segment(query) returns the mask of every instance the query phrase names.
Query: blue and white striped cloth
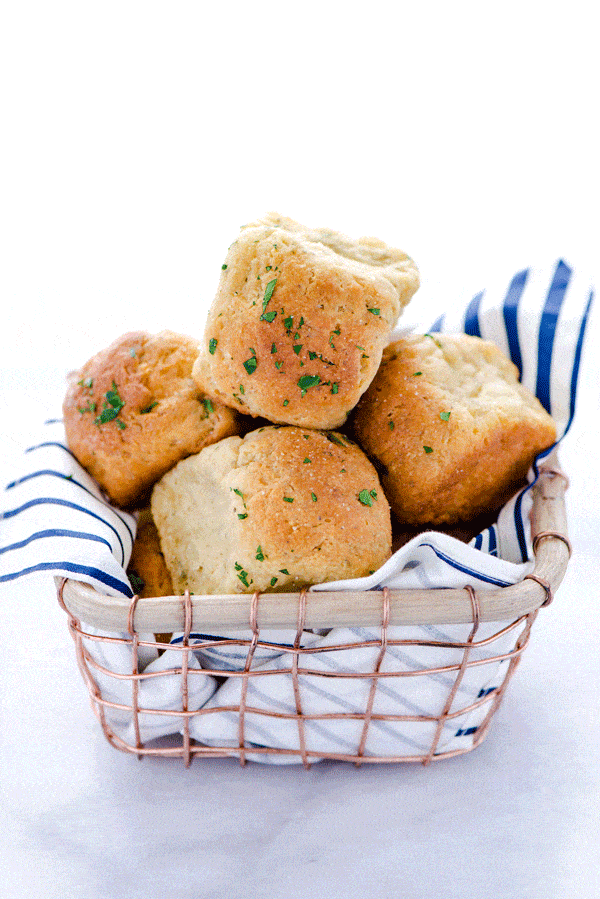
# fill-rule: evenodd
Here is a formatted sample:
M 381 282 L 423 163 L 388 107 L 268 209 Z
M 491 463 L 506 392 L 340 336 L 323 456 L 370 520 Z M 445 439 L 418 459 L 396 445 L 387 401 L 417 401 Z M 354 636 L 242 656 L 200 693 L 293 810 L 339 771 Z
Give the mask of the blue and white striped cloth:
M 38 443 L 26 450 L 22 475 L 6 487 L 0 523 L 0 582 L 15 581 L 35 571 L 88 582 L 101 593 L 133 595 L 126 571 L 135 533 L 135 517 L 111 506 L 67 448 L 61 421 L 47 421 Z M 475 334 L 496 343 L 519 368 L 522 382 L 533 391 L 556 422 L 559 443 L 573 423 L 582 350 L 593 297 L 592 283 L 561 260 L 545 267 L 527 269 L 457 305 L 427 330 Z M 533 567 L 528 525 L 531 491 L 541 458 L 549 454 L 550 448 L 533 464 L 528 484 L 502 509 L 497 521 L 467 544 L 437 532 L 424 532 L 409 542 L 370 577 L 315 586 L 313 590 L 431 587 L 497 587 L 519 582 Z M 380 639 L 379 629 L 334 629 L 325 635 L 305 634 L 306 643 L 326 651 L 309 655 L 314 676 L 302 675 L 303 709 L 308 714 L 364 710 L 369 680 L 318 677 L 317 671 L 372 671 L 377 646 L 341 652 L 328 650 L 329 646 Z M 426 751 L 431 742 L 431 724 L 417 718 L 439 714 L 441 699 L 449 691 L 444 675 L 391 678 L 379 682 L 374 712 L 415 715 L 415 721 L 372 722 L 365 753 L 395 755 Z M 207 745 L 237 745 L 237 716 L 233 711 L 209 713 L 211 709 L 239 704 L 241 686 L 239 677 L 217 682 L 209 670 L 243 667 L 246 651 L 233 646 L 228 650 L 198 650 L 191 663 L 189 710 L 207 710 L 191 722 L 191 736 Z M 266 711 L 266 715 L 248 714 L 246 722 L 247 745 L 298 749 L 298 729 L 293 719 L 273 717 L 273 712 L 294 713 L 296 707 L 289 672 L 249 680 L 247 705 Z M 389 629 L 388 640 L 414 638 L 412 650 L 390 646 L 381 670 L 398 665 L 441 668 L 453 663 L 444 644 L 467 641 L 470 626 Z M 356 721 L 325 719 L 306 723 L 307 746 L 316 753 L 356 751 L 360 727 Z M 461 683 L 456 699 L 465 708 L 492 692 L 501 681 L 507 661 L 473 666 Z M 437 752 L 457 750 L 471 742 L 488 710 L 484 702 L 464 715 L 449 720 Z M 167 670 L 164 677 L 152 677 L 140 683 L 140 705 L 150 709 L 180 710 L 180 690 Z M 126 644 L 88 641 L 89 656 L 108 671 L 130 673 L 132 661 Z M 173 732 L 177 718 L 142 714 L 140 722 L 142 741 Z M 127 704 L 131 698 L 128 682 L 98 673 L 110 701 Z M 256 666 L 283 668 L 281 654 L 266 648 L 254 659 Z M 113 712 L 115 732 L 130 740 L 132 724 L 127 715 Z M 149 673 L 173 664 L 169 653 L 144 659 Z M 496 624 L 481 626 L 478 636 L 484 654 L 486 637 L 502 629 Z M 508 630 L 506 647 L 490 644 L 491 658 L 515 645 L 515 634 Z M 434 648 L 417 645 L 431 640 L 441 645 Z M 280 632 L 275 642 L 287 642 Z M 267 762 L 277 757 L 256 756 Z

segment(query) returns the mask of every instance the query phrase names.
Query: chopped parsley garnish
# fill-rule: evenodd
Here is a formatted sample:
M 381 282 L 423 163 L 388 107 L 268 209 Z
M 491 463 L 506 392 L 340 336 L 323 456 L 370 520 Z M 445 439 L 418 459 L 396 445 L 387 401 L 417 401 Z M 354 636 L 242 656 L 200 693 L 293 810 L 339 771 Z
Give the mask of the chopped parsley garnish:
M 261 316 L 261 320 L 268 321 L 266 322 L 272 323 L 277 315 L 277 312 L 274 310 L 268 312 L 264 312 Z
M 295 354 L 298 355 L 300 352 L 302 348 L 302 345 L 293 345 L 293 347 L 292 347 Z
M 342 438 L 336 434 L 332 432 L 326 432 L 326 436 L 327 440 L 341 447 L 345 447 L 345 444 Z
M 85 388 L 91 390 L 93 386 L 93 379 L 90 377 L 83 379 L 78 382 L 78 386 L 84 387 Z
M 245 585 L 243 586 L 249 587 L 250 585 L 248 581 L 248 572 L 242 569 L 237 575 L 238 579 Z
M 303 460 L 303 463 L 311 463 L 311 459 L 307 457 Z
M 311 496 L 313 501 L 315 502 L 317 501 L 317 497 L 314 492 L 311 492 Z
M 209 354 L 214 355 L 218 342 L 216 338 L 212 338 L 209 342 Z
M 371 495 L 373 494 L 366 489 L 364 489 L 358 494 L 358 498 L 361 503 L 366 506 L 371 507 L 373 503 L 373 499 L 376 498 Z
M 290 497 L 284 496 L 283 499 L 283 501 L 290 503 L 291 503 L 295 500 L 294 499 Z
M 257 548 L 255 558 L 259 561 L 264 561 L 265 557 L 261 547 L 260 544 Z
M 271 354 L 275 354 L 277 351 L 276 344 L 274 343 L 272 343 L 271 350 Z
M 422 374 L 421 370 L 416 372 L 414 372 L 413 376 L 421 376 Z
M 87 412 L 95 412 L 96 410 L 96 403 L 91 401 L 90 401 L 87 406 L 88 407 L 78 407 L 78 411 L 82 414 L 86 413 Z
M 293 316 L 290 316 L 285 319 L 284 320 L 284 324 L 285 328 L 289 331 L 291 331 L 293 324 Z
M 241 395 L 244 395 L 245 393 L 245 389 L 242 383 L 239 386 L 239 391 Z
M 242 520 L 247 518 L 248 517 L 248 513 L 237 513 L 237 515 L 238 519 Z
M 304 396 L 306 392 L 310 387 L 317 386 L 321 381 L 320 376 L 316 375 L 303 375 L 298 381 L 297 383 L 300 388 L 302 392 L 302 396 Z
M 280 573 L 284 574 L 289 576 L 289 571 L 286 569 L 279 569 Z
M 154 401 L 146 407 L 140 410 L 140 414 L 146 414 L 150 412 L 154 408 L 158 405 L 158 401 Z M 203 402 L 208 411 L 215 411 L 211 409 L 208 409 L 208 405 L 210 405 L 210 400 L 204 400 Z
M 391 419 L 388 423 L 388 426 L 390 430 L 393 430 L 395 426 L 394 422 Z
M 440 419 L 445 422 L 449 421 L 451 413 L 450 411 L 448 411 L 440 413 Z
M 426 454 L 430 454 L 433 453 L 433 448 L 429 446 L 425 445 L 423 445 L 423 448 Z
M 244 367 L 249 375 L 255 372 L 258 363 L 255 355 L 252 355 L 250 358 L 243 362 Z
M 283 363 L 282 361 L 275 361 L 275 366 L 279 371 L 282 367 Z
M 120 397 L 116 383 L 113 380 L 111 389 L 105 395 L 105 400 L 102 413 L 95 419 L 95 425 L 100 425 L 115 420 L 118 427 L 122 430 L 126 427 L 125 423 L 118 419 L 119 414 L 124 405 L 124 401 Z
M 336 381 L 331 387 L 331 393 L 333 394 L 337 394 L 339 389 L 339 385 Z
M 283 402 L 283 406 L 286 407 L 289 405 L 289 400 L 287 399 L 286 398 Z
M 129 581 L 135 594 L 139 595 L 145 586 L 145 581 L 140 576 L 133 572 L 128 572 Z
M 223 269 L 221 270 L 226 270 L 228 266 L 226 265 L 228 264 L 222 264 L 221 268 Z
M 273 587 L 277 583 L 278 579 L 277 577 L 272 577 L 270 582 L 270 586 Z
M 368 312 L 374 315 L 379 316 L 380 314 L 380 309 L 378 308 L 368 308 Z

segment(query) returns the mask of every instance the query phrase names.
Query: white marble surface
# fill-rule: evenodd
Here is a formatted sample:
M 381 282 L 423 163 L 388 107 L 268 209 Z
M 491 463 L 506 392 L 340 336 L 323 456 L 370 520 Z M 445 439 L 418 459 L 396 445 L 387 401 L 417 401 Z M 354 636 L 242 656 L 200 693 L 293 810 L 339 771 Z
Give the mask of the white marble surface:
M 0 289 L 3 302 L 0 369 L 0 486 L 12 478 L 20 452 L 39 432 L 39 421 L 59 408 L 65 372 L 129 328 L 201 329 L 223 254 L 240 224 L 273 207 L 310 224 L 326 224 L 352 234 L 374 233 L 409 250 L 424 276 L 415 318 L 432 318 L 456 296 L 472 295 L 496 275 L 563 254 L 573 266 L 598 272 L 597 38 L 584 3 L 574 2 L 560 16 L 540 15 L 540 5 L 506 1 L 500 15 L 481 3 L 389 5 L 374 1 L 360 17 L 350 4 L 307 2 L 299 7 L 261 0 L 238 9 L 183 2 L 169 6 L 135 3 L 22 3 L 1 12 L 0 65 L 10 88 L 2 97 Z M 9 899 L 231 899 L 292 897 L 447 899 L 596 899 L 600 877 L 600 628 L 598 470 L 600 443 L 598 309 L 584 362 L 578 417 L 560 455 L 571 480 L 567 506 L 575 555 L 553 605 L 540 613 L 528 648 L 485 742 L 469 755 L 429 766 L 270 768 L 227 761 L 138 761 L 111 748 L 101 735 L 75 664 L 72 643 L 48 578 L 0 586 L 0 893 Z

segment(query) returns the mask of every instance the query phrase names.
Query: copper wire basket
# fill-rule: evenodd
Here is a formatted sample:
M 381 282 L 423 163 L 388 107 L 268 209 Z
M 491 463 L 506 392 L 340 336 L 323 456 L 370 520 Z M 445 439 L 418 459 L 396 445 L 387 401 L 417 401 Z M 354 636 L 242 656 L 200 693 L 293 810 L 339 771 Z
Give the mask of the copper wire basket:
M 539 609 L 549 605 L 565 573 L 571 550 L 567 535 L 564 495 L 568 480 L 558 467 L 544 467 L 534 486 L 531 528 L 535 561 L 534 570 L 516 585 L 477 592 L 473 589 L 383 590 L 360 592 L 316 592 L 137 598 L 106 596 L 79 582 L 57 578 L 58 600 L 68 617 L 80 670 L 89 691 L 92 707 L 110 744 L 133 755 L 183 759 L 187 767 L 195 757 L 224 757 L 275 762 L 301 762 L 306 767 L 321 759 L 363 763 L 429 762 L 468 753 L 482 742 L 527 644 Z M 233 646 L 242 659 L 237 670 L 212 666 L 209 674 L 220 683 L 235 683 L 236 702 L 190 708 L 189 696 L 205 671 L 193 662 L 199 652 Z M 361 706 L 316 712 L 306 700 L 306 685 L 324 683 L 328 688 L 336 677 L 353 686 L 352 692 L 362 697 Z M 380 702 L 385 686 L 393 683 L 397 697 L 409 686 L 411 699 L 425 678 L 443 682 L 444 692 L 436 695 L 433 709 L 413 711 L 402 701 L 391 708 Z M 286 678 L 293 707 L 283 711 L 252 704 L 250 687 L 273 674 Z M 427 736 L 426 744 L 412 751 L 388 741 L 384 752 L 370 747 L 374 729 L 418 727 Z M 145 679 L 165 677 L 179 697 L 175 708 L 146 708 L 139 699 Z M 302 644 L 305 633 L 348 627 L 370 628 L 368 640 L 325 646 Z M 286 745 L 260 745 L 248 736 L 249 721 L 269 721 L 293 730 L 294 739 Z M 341 752 L 310 742 L 311 729 L 324 725 L 350 728 L 355 743 Z M 235 734 L 207 745 L 194 737 L 195 726 L 218 714 L 227 715 Z M 409 665 L 394 663 L 394 654 L 418 644 L 419 652 L 450 650 L 452 662 Z M 97 661 L 89 648 L 101 643 L 127 651 L 127 670 L 113 670 Z M 455 641 L 414 638 L 414 627 L 464 625 L 466 637 Z M 495 666 L 492 685 L 461 701 L 461 686 L 484 666 Z M 140 721 L 154 717 L 172 721 L 172 734 L 163 740 L 145 739 Z M 164 656 L 160 673 L 145 671 L 140 659 L 148 650 Z M 322 652 L 335 653 L 343 668 L 335 671 L 315 662 Z M 352 669 L 357 648 L 370 652 L 370 668 Z M 114 679 L 126 693 L 126 701 L 117 701 L 106 685 Z M 273 643 L 272 630 L 292 630 L 296 638 Z M 178 643 L 163 643 L 151 635 L 180 631 Z M 279 662 L 265 667 L 259 655 L 266 646 Z M 113 723 L 115 715 L 127 723 L 128 738 Z M 442 739 L 449 731 L 461 738 L 449 744 Z M 260 638 L 268 630 L 268 642 Z

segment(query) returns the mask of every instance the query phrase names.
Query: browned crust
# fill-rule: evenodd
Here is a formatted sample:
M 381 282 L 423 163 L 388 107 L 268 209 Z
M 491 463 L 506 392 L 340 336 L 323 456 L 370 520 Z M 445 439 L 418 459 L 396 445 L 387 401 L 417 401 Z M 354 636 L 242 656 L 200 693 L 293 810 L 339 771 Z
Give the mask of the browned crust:
M 316 428 L 333 428 L 342 425 L 377 371 L 385 345 L 400 311 L 418 287 L 418 274 L 413 262 L 403 255 L 406 272 L 394 272 L 399 282 L 394 284 L 386 274 L 386 266 L 361 264 L 320 241 L 315 233 L 294 230 L 289 220 L 251 225 L 229 249 L 216 297 L 209 313 L 200 351 L 193 373 L 200 387 L 212 396 L 248 414 L 276 422 Z M 315 381 L 306 388 L 307 378 Z M 368 244 L 361 249 L 367 255 Z
M 353 431 L 359 443 L 378 466 L 386 495 L 398 521 L 409 526 L 454 525 L 500 507 L 523 481 L 536 455 L 555 441 L 556 426 L 538 401 L 518 383 L 516 369 L 493 344 L 464 335 L 436 335 L 435 340 L 427 336 L 409 337 L 396 341 L 386 350 L 378 375 L 358 406 L 352 422 Z M 452 367 L 471 365 L 486 364 L 501 387 L 496 402 L 475 410 L 469 404 L 468 393 L 450 392 L 444 382 L 444 372 L 450 377 Z M 436 342 L 449 348 L 454 355 L 448 363 Z
M 190 376 L 199 345 L 194 339 L 167 331 L 153 336 L 142 330 L 125 334 L 94 356 L 79 370 L 69 375 L 63 411 L 68 446 L 82 465 L 96 480 L 115 504 L 123 507 L 138 506 L 144 503 L 148 491 L 161 476 L 182 458 L 221 438 L 237 432 L 237 418 L 232 409 L 213 401 L 208 401 Z M 122 405 L 112 420 L 101 421 L 103 412 L 110 416 L 122 401 Z

